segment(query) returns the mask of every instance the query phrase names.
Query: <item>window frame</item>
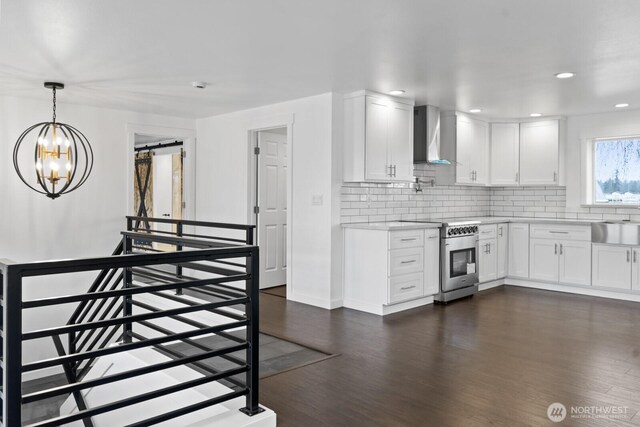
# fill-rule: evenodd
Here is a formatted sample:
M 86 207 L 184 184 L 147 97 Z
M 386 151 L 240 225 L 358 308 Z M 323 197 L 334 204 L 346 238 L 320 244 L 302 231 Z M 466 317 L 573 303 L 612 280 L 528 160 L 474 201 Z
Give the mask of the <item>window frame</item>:
M 595 157 L 596 153 L 596 144 L 602 142 L 610 141 L 633 140 L 640 140 L 640 135 L 626 135 L 624 136 L 591 138 L 589 146 L 590 153 L 589 156 L 590 164 L 587 165 L 588 171 L 587 177 L 588 179 L 587 185 L 590 190 L 586 204 L 587 206 L 606 207 L 621 207 L 640 208 L 640 201 L 633 203 L 629 203 L 617 202 L 613 203 L 607 202 L 598 202 L 596 196 L 596 188 L 597 186 L 595 169 L 596 167 L 596 161 Z

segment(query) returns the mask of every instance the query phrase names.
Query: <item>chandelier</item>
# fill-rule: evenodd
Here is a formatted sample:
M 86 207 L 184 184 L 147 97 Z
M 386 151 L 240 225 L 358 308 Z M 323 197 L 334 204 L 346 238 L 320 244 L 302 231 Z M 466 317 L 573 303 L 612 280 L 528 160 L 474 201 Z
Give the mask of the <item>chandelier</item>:
M 52 121 L 35 124 L 24 131 L 18 139 L 13 151 L 13 161 L 14 167 L 19 177 L 29 188 L 50 198 L 55 199 L 80 187 L 86 182 L 93 168 L 93 152 L 90 144 L 86 137 L 78 130 L 70 125 L 58 122 L 56 115 L 56 91 L 64 89 L 64 84 L 53 82 L 45 82 L 44 86 L 53 92 L 53 110 Z M 31 147 L 25 143 L 28 139 L 33 143 Z

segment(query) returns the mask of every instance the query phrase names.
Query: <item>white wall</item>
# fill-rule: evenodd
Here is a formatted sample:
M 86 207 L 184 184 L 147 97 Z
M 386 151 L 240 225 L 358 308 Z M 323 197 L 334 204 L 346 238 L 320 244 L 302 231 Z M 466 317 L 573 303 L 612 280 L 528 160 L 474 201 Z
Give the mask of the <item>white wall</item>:
M 190 120 L 58 103 L 58 120 L 74 125 L 83 132 L 90 141 L 94 151 L 95 163 L 93 172 L 86 184 L 75 192 L 51 200 L 31 190 L 20 181 L 12 167 L 12 148 L 20 133 L 29 126 L 38 122 L 49 120 L 51 108 L 47 93 L 43 91 L 43 102 L 16 98 L 0 97 L 0 185 L 3 203 L 0 212 L 0 257 L 20 262 L 39 260 L 103 256 L 110 255 L 120 238 L 119 232 L 125 228 L 124 217 L 127 213 L 127 189 L 130 184 L 127 177 L 128 124 L 140 124 L 195 129 L 195 120 Z M 42 287 L 24 286 L 25 299 L 47 295 L 80 292 L 79 286 L 88 287 L 91 283 L 65 280 L 53 277 Z M 26 314 L 24 321 L 26 329 L 37 328 L 65 323 L 69 313 L 64 310 L 44 310 L 36 315 Z M 46 339 L 46 346 L 25 346 L 25 360 L 33 360 L 54 355 L 50 342 Z
M 288 226 L 291 234 L 288 285 L 288 299 L 328 308 L 341 306 L 341 236 L 339 207 L 340 201 L 339 195 L 343 169 L 338 164 L 342 151 L 340 127 L 341 114 L 333 110 L 341 107 L 341 96 L 330 93 L 199 120 L 197 124 L 198 143 L 196 212 L 198 220 L 247 223 L 249 216 L 249 175 L 250 155 L 249 131 L 283 124 L 292 119 L 291 146 L 291 222 Z M 322 195 L 323 205 L 312 205 L 312 195 Z
M 569 117 L 567 124 L 566 171 L 567 209 L 579 209 L 582 203 L 581 190 L 581 179 L 584 162 L 581 156 L 581 146 L 585 140 L 604 137 L 627 136 L 640 135 L 640 110 L 631 110 L 627 111 L 617 111 L 613 112 Z M 615 210 L 615 208 L 598 206 L 597 210 Z M 616 209 L 620 213 L 626 213 L 628 209 Z

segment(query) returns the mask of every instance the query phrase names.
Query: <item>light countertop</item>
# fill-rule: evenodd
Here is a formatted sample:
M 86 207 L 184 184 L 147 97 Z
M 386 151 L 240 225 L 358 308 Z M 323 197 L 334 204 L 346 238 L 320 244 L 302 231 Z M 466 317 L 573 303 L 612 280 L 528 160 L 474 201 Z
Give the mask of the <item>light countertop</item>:
M 442 226 L 442 222 L 423 222 L 401 221 L 389 221 L 387 222 L 353 223 L 348 223 L 342 224 L 343 228 L 367 229 L 388 231 L 395 230 L 427 229 L 430 228 L 439 228 Z
M 395 230 L 425 229 L 430 228 L 438 228 L 442 226 L 442 223 L 452 222 L 473 221 L 478 221 L 484 224 L 515 223 L 542 224 L 584 225 L 603 222 L 603 220 L 561 219 L 563 218 L 537 218 L 515 217 L 461 217 L 457 218 L 446 218 L 439 221 L 435 220 L 432 222 L 414 222 L 410 220 L 402 221 L 348 223 L 342 224 L 343 228 L 367 229 L 388 231 Z

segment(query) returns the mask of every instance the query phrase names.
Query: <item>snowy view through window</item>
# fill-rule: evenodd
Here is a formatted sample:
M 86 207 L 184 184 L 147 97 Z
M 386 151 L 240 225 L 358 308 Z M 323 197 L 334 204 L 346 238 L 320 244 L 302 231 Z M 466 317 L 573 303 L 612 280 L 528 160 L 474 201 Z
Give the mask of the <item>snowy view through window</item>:
M 594 145 L 594 153 L 595 199 L 596 203 L 640 204 L 640 137 L 627 139 L 596 141 Z

